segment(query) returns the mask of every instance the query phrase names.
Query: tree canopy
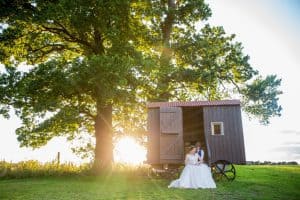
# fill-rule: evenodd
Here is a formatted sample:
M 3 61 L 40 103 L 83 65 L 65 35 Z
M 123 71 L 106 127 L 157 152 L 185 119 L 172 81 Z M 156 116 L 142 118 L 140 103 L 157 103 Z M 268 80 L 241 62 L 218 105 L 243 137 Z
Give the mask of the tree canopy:
M 150 101 L 193 100 L 213 100 L 227 98 L 240 98 L 246 112 L 257 117 L 261 122 L 267 124 L 271 117 L 280 115 L 281 108 L 278 104 L 279 86 L 281 81 L 274 74 L 263 78 L 249 63 L 249 56 L 244 54 L 242 44 L 235 40 L 235 35 L 227 35 L 223 28 L 211 26 L 206 22 L 212 13 L 208 4 L 201 0 L 178 1 L 172 0 L 151 0 L 147 1 L 111 0 L 2 0 L 0 4 L 0 21 L 1 25 L 0 42 L 0 62 L 5 65 L 5 71 L 0 74 L 0 114 L 9 118 L 9 110 L 13 108 L 22 121 L 22 126 L 15 131 L 22 146 L 40 147 L 56 136 L 66 136 L 71 140 L 81 134 L 92 134 L 96 137 L 95 160 L 96 165 L 109 165 L 112 160 L 112 133 L 126 128 L 126 124 L 133 124 L 129 127 L 138 131 L 145 125 L 145 102 Z M 32 65 L 28 71 L 19 71 L 19 65 Z

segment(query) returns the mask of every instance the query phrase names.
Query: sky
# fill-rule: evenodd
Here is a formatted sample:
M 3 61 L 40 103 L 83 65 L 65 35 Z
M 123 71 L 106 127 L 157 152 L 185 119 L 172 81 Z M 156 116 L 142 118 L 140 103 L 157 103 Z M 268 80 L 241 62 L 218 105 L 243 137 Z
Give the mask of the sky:
M 250 55 L 250 64 L 264 76 L 271 74 L 275 74 L 283 80 L 280 89 L 284 92 L 280 97 L 280 104 L 283 107 L 282 116 L 273 118 L 268 126 L 260 125 L 256 119 L 251 119 L 243 112 L 243 122 L 246 153 L 246 159 L 254 161 L 296 161 L 300 164 L 300 135 L 299 116 L 300 110 L 299 106 L 300 98 L 300 6 L 300 0 L 211 0 L 208 1 L 213 13 L 208 22 L 213 25 L 222 26 L 228 34 L 236 34 L 236 40 L 243 43 L 244 49 L 244 53 Z M 56 138 L 52 140 L 45 146 L 34 151 L 29 148 L 20 148 L 14 130 L 19 127 L 21 123 L 19 119 L 14 116 L 9 121 L 0 117 L 0 160 L 18 162 L 16 161 L 35 159 L 43 162 L 55 159 L 57 152 L 61 152 L 61 161 L 80 163 L 80 158 L 73 154 L 70 149 L 71 145 L 63 138 Z

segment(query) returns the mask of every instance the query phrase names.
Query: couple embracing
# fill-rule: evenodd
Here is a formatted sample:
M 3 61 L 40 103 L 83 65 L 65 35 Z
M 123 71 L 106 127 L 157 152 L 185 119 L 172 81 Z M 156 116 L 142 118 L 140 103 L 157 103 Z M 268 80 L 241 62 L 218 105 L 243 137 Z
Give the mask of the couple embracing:
M 171 183 L 168 187 L 171 188 L 191 188 L 195 189 L 200 188 L 216 188 L 216 185 L 212 177 L 210 168 L 203 162 L 204 156 L 204 152 L 202 148 L 201 150 L 201 146 L 200 142 L 196 142 L 196 146 L 190 146 L 189 151 L 186 155 L 185 160 L 185 166 L 180 176 L 180 178 L 173 181 Z

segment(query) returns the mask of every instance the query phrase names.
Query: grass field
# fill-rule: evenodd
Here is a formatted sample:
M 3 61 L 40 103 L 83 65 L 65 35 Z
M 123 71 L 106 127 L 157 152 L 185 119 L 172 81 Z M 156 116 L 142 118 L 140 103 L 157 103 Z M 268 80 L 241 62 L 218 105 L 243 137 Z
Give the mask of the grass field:
M 81 176 L 65 177 L 47 177 L 19 179 L 0 180 L 0 200 L 4 200 L 8 199 L 15 200 L 51 199 L 60 200 L 74 200 L 81 199 L 92 200 L 101 199 L 105 200 L 112 199 L 151 199 L 155 200 L 190 199 L 196 200 L 201 199 L 300 199 L 300 166 L 237 166 L 237 177 L 235 181 L 231 182 L 217 182 L 217 189 L 200 189 L 196 190 L 188 189 L 168 189 L 167 186 L 170 181 L 161 179 L 153 179 L 146 177 L 121 174 L 117 175 L 110 175 L 98 177 Z

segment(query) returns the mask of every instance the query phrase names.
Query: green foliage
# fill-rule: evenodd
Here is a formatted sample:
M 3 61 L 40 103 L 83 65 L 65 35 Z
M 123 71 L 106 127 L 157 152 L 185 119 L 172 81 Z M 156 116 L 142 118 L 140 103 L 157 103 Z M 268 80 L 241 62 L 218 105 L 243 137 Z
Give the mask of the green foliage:
M 36 147 L 43 145 L 49 140 L 56 136 L 66 135 L 71 138 L 78 132 L 93 132 L 93 122 L 97 112 L 95 108 L 97 101 L 108 101 L 102 103 L 113 102 L 117 105 L 123 102 L 134 102 L 134 96 L 130 95 L 135 89 L 139 81 L 134 76 L 134 72 L 130 67 L 132 64 L 131 60 L 126 57 L 116 56 L 94 56 L 88 59 L 77 59 L 71 62 L 53 60 L 39 65 L 28 72 L 20 73 L 15 71 L 2 77 L 9 79 L 20 80 L 12 87 L 5 87 L 18 91 L 18 95 L 14 95 L 8 98 L 12 106 L 16 109 L 16 114 L 24 121 L 23 126 L 17 130 L 18 138 L 22 145 Z M 122 67 L 110 68 L 117 65 Z M 41 121 L 44 117 L 45 121 Z
M 245 103 L 244 108 L 246 112 L 253 115 L 258 117 L 261 123 L 265 123 L 265 124 L 269 123 L 269 118 L 272 116 L 280 116 L 280 111 L 281 113 L 282 107 L 278 103 L 278 95 L 283 93 L 277 89 L 281 82 L 281 79 L 277 79 L 276 75 L 270 75 L 272 76 L 267 76 L 264 80 L 261 76 L 255 79 L 252 84 L 247 84 L 245 88 L 243 88 L 242 92 L 244 95 L 244 101 Z
M 237 179 L 232 182 L 217 182 L 217 189 L 170 189 L 166 186 L 171 182 L 168 180 L 156 179 L 152 179 L 136 175 L 133 176 L 124 174 L 107 174 L 102 176 L 94 177 L 87 176 L 38 178 L 31 179 L 11 180 L 0 180 L 0 198 L 4 200 L 9 199 L 61 199 L 65 200 L 74 199 L 133 199 L 160 199 L 164 200 L 175 199 L 184 199 L 188 200 L 201 199 L 289 199 L 298 199 L 300 194 L 299 188 L 300 182 L 300 170 L 299 166 L 237 166 Z

